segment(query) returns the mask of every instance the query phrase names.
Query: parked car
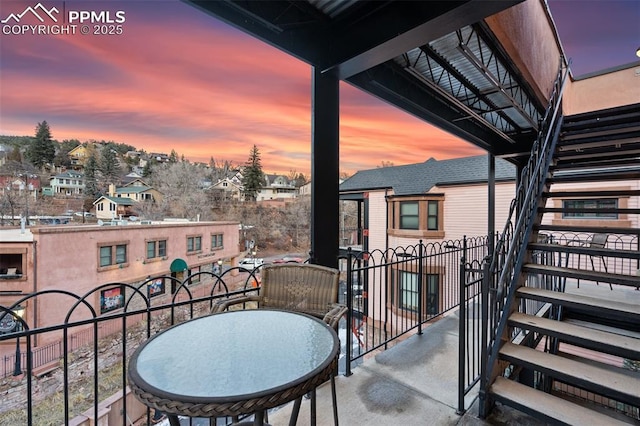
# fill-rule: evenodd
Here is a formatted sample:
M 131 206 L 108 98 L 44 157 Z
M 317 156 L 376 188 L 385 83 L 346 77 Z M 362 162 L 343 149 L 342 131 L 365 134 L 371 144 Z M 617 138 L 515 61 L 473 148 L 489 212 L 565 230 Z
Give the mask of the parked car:
M 239 266 L 250 270 L 259 269 L 264 263 L 264 259 L 260 258 L 244 258 L 239 262 Z

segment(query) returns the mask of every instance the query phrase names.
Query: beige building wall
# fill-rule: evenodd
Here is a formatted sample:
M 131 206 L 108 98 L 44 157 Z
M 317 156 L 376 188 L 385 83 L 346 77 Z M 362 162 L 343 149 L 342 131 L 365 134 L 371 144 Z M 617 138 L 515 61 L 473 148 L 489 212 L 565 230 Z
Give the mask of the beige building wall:
M 393 193 L 390 191 L 375 191 L 373 192 L 369 192 L 369 205 L 368 209 L 369 213 L 368 220 L 369 218 L 369 251 L 372 251 L 376 249 L 385 250 L 387 237 L 387 208 L 385 196 Z
M 546 213 L 541 220 L 544 225 L 559 224 L 575 226 L 601 226 L 621 228 L 640 228 L 640 220 L 639 215 L 635 214 L 628 215 L 624 214 L 619 215 L 618 219 L 569 219 L 563 218 L 561 213 Z M 574 191 L 587 190 L 591 191 L 610 190 L 640 190 L 640 181 L 635 180 L 609 182 L 576 184 L 554 184 L 552 190 L 555 191 Z M 634 196 L 617 196 L 607 198 L 617 198 L 619 207 L 624 208 L 640 208 L 640 197 Z M 563 198 L 550 198 L 547 202 L 546 207 L 562 207 Z M 572 197 L 567 199 L 576 199 L 576 197 Z M 594 198 L 592 197 L 579 197 L 582 198 Z
M 465 236 L 472 237 L 487 235 L 488 209 L 488 192 L 486 184 L 475 184 L 471 185 L 454 185 L 431 188 L 429 194 L 444 194 L 443 213 L 444 238 L 434 239 L 423 239 L 424 244 L 430 243 L 461 239 Z M 510 203 L 515 196 L 515 182 L 496 183 L 496 209 L 495 228 L 496 232 L 502 232 L 508 216 Z M 413 238 L 389 236 L 389 247 L 399 247 L 412 246 L 418 244 L 420 238 Z M 370 249 L 378 248 L 383 249 L 385 245 L 378 245 L 374 246 L 370 239 Z
M 627 105 L 640 103 L 640 61 L 625 68 L 574 81 L 568 86 L 563 99 L 564 115 L 570 115 Z

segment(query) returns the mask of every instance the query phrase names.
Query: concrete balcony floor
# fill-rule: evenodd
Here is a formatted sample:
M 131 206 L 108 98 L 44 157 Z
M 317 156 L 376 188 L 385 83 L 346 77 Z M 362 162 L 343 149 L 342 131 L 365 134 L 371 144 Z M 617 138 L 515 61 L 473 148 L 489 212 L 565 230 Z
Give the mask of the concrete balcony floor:
M 336 386 L 339 416 L 339 424 L 343 426 L 450 425 L 512 425 L 537 426 L 544 423 L 509 407 L 498 404 L 489 417 L 483 420 L 478 417 L 477 389 L 467 396 L 467 411 L 461 415 L 457 414 L 458 344 L 458 316 L 456 311 L 424 329 L 423 334 L 411 336 L 399 344 L 368 359 L 352 370 L 353 374 L 349 377 L 341 376 L 336 377 Z M 583 282 L 578 289 L 575 281 L 568 279 L 566 291 L 591 296 L 602 296 L 628 303 L 640 303 L 640 292 L 632 288 L 614 285 L 612 292 L 607 285 Z M 333 426 L 330 384 L 326 383 L 317 390 L 317 426 Z M 288 425 L 292 404 L 288 405 L 269 415 L 269 423 L 274 426 Z M 298 426 L 309 425 L 310 400 L 304 399 L 297 422 Z
M 336 377 L 336 388 L 340 425 L 346 426 L 445 425 L 503 425 L 507 424 L 530 425 L 540 425 L 544 424 L 528 416 L 504 406 L 498 406 L 489 419 L 478 419 L 477 401 L 473 403 L 477 390 L 467 396 L 467 405 L 474 404 L 463 415 L 456 414 L 457 399 L 458 357 L 458 315 L 454 313 L 427 327 L 421 335 L 415 335 L 367 360 L 352 370 L 353 374 L 349 377 L 341 376 Z M 330 383 L 326 383 L 317 390 L 317 426 L 333 426 Z M 288 405 L 269 415 L 269 423 L 274 426 L 288 424 L 293 404 Z M 310 400 L 304 399 L 297 422 L 299 426 L 310 425 Z

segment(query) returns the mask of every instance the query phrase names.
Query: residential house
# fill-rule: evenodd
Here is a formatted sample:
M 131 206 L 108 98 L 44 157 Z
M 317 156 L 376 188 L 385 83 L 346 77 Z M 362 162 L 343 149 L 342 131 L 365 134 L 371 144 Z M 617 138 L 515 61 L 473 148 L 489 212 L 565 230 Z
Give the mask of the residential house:
M 148 156 L 148 161 L 151 160 L 155 161 L 159 163 L 167 163 L 170 161 L 170 157 L 168 154 L 162 153 L 149 153 Z
M 215 183 L 210 186 L 207 190 L 211 193 L 214 198 L 221 199 L 229 199 L 238 201 L 243 200 L 243 196 L 242 173 L 239 171 L 235 171 L 220 179 Z
M 150 223 L 129 223 L 109 226 L 89 225 L 45 226 L 20 229 L 0 230 L 0 305 L 9 306 L 25 294 L 60 289 L 81 295 L 108 283 L 123 283 L 136 284 L 154 276 L 168 276 L 174 273 L 178 278 L 202 271 L 210 271 L 218 260 L 237 262 L 239 255 L 238 247 L 239 235 L 237 222 L 181 222 L 162 221 Z M 37 303 L 26 303 L 26 317 L 33 328 L 62 323 L 66 314 L 76 300 L 59 294 L 52 297 L 39 298 Z M 121 307 L 125 292 L 122 287 L 108 287 L 86 299 L 98 315 Z M 170 281 L 160 278 L 153 290 L 157 292 L 157 300 L 170 298 L 176 288 Z M 61 337 L 58 333 L 40 335 L 34 346 L 42 346 Z M 5 341 L 0 344 L 0 355 L 15 351 L 15 344 Z M 178 258 L 186 269 L 177 272 L 170 267 Z
M 50 178 L 51 195 L 58 196 L 65 196 L 80 197 L 84 192 L 85 185 L 84 176 L 81 172 L 70 170 L 54 176 Z
M 127 218 L 136 215 L 135 204 L 142 202 L 156 202 L 161 201 L 162 195 L 159 191 L 149 186 L 141 179 L 135 178 L 124 186 L 118 187 L 112 184 L 109 185 L 109 194 L 100 197 L 93 203 L 96 209 L 96 217 L 101 220 L 109 220 L 121 218 Z
M 40 190 L 40 180 L 38 175 L 25 173 L 26 174 L 16 176 L 15 174 L 5 175 L 0 175 L 0 193 L 5 195 L 5 192 L 10 190 L 20 192 L 28 191 L 29 197 L 35 200 Z
M 135 178 L 122 186 L 115 188 L 114 193 L 115 197 L 120 197 L 129 198 L 136 202 L 149 201 L 153 201 L 158 202 L 162 200 L 162 194 L 154 188 L 149 186 L 140 178 Z
M 110 220 L 124 218 L 128 218 L 135 215 L 134 207 L 135 203 L 131 198 L 110 195 L 106 195 L 98 198 L 93 204 L 95 206 L 96 214 L 96 218 L 100 220 Z
M 261 201 L 281 199 L 292 199 L 297 197 L 297 190 L 294 180 L 289 180 L 286 176 L 273 174 L 265 174 L 265 184 L 257 194 L 256 201 Z
M 100 148 L 97 144 L 93 143 L 85 143 L 77 146 L 71 150 L 70 150 L 68 154 L 71 164 L 74 169 L 80 169 L 84 168 L 85 163 L 88 158 L 93 154 L 99 152 Z
M 485 155 L 439 161 L 432 158 L 422 163 L 359 171 L 340 185 L 341 199 L 364 203 L 363 215 L 369 219 L 363 226 L 368 230 L 364 246 L 365 250 L 385 249 L 389 247 L 416 245 L 420 239 L 426 243 L 460 239 L 466 236 L 486 235 L 488 228 L 488 209 L 487 180 L 488 160 Z M 514 196 L 516 171 L 511 163 L 498 159 L 496 163 L 496 226 L 502 226 L 508 214 L 510 202 Z

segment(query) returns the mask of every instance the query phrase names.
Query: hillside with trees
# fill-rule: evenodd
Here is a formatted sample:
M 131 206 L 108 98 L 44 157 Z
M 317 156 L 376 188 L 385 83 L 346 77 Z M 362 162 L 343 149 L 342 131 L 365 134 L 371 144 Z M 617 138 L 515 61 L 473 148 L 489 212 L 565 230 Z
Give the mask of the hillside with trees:
M 247 162 L 243 165 L 235 165 L 230 161 L 211 157 L 208 164 L 191 162 L 174 150 L 165 158 L 161 159 L 127 144 L 101 140 L 81 141 L 77 139 L 58 141 L 54 138 L 54 131 L 45 120 L 36 125 L 33 136 L 0 136 L 0 145 L 5 149 L 0 175 L 5 177 L 0 202 L 0 226 L 17 226 L 16 221 L 8 218 L 24 215 L 60 215 L 70 208 L 90 211 L 95 200 L 108 193 L 109 185 L 121 185 L 126 174 L 136 170 L 144 181 L 163 195 L 159 202 L 145 201 L 136 204 L 136 214 L 141 218 L 158 220 L 169 217 L 196 220 L 237 220 L 249 230 L 247 237 L 256 241 L 259 250 L 267 249 L 307 251 L 309 246 L 310 200 L 306 197 L 299 197 L 276 203 L 255 202 L 257 193 L 264 184 L 266 175 L 262 168 L 260 149 L 255 145 L 250 148 Z M 72 169 L 81 170 L 84 177 L 84 192 L 82 197 L 44 197 L 40 189 L 49 186 L 50 178 L 63 171 Z M 243 200 L 231 197 L 223 191 L 213 188 L 214 184 L 238 174 L 242 176 Z M 308 177 L 292 169 L 285 177 L 298 188 L 308 182 Z M 73 163 L 69 153 L 79 147 L 84 147 L 86 155 L 81 165 Z M 39 181 L 38 189 L 30 192 L 18 182 L 31 175 L 30 182 Z M 146 157 L 143 167 L 139 166 Z

